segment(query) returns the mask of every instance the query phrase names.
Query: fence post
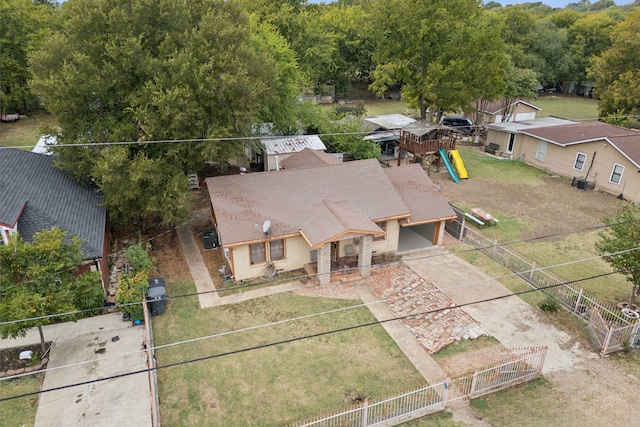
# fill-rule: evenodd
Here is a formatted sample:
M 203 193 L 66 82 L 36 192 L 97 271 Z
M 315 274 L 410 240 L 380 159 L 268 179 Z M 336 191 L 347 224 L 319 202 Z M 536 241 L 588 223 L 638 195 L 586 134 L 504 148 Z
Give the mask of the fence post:
M 579 313 L 578 309 L 580 306 L 583 293 L 583 289 L 581 287 L 580 289 L 574 306 L 574 311 L 577 313 Z
M 465 217 L 463 217 L 461 223 L 459 223 L 459 233 L 458 240 L 461 241 L 462 241 L 466 223 Z
M 445 378 L 444 383 L 443 403 L 445 408 L 447 407 L 449 395 L 449 385 L 450 383 L 449 378 Z
M 469 393 L 469 397 L 472 398 L 474 394 L 476 386 L 477 378 L 478 371 L 474 371 L 472 378 L 472 380 Z
M 492 257 L 495 257 L 496 249 L 496 248 L 498 245 L 498 239 L 496 239 L 495 238 L 494 243 L 492 250 Z
M 607 333 L 603 343 L 602 348 L 600 353 L 604 355 L 605 354 L 607 354 L 607 350 L 613 333 L 613 328 L 611 327 L 607 327 Z
M 536 268 L 536 261 L 532 261 L 532 263 L 529 278 L 529 282 L 531 283 L 533 282 L 533 278 L 534 272 Z
M 365 399 L 364 402 L 362 414 L 363 414 L 362 426 L 365 427 L 367 427 L 368 423 L 368 399 Z

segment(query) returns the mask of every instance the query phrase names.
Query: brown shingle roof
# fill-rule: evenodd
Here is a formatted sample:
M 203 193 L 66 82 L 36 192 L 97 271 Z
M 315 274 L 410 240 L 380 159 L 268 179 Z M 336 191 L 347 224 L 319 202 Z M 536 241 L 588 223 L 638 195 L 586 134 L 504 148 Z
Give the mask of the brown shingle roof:
M 436 219 L 452 219 L 457 216 L 448 203 L 441 195 L 435 185 L 426 174 L 420 165 L 416 164 L 385 169 L 384 170 L 405 203 L 410 209 L 411 215 L 407 222 L 409 224 L 416 224 L 433 221 Z
M 339 164 L 342 162 L 337 157 L 321 151 L 305 148 L 305 149 L 282 160 L 280 163 L 284 168 L 289 169 L 323 166 L 334 164 Z
M 610 137 L 608 138 L 612 145 L 616 148 L 626 157 L 631 161 L 640 169 L 640 133 L 636 132 L 633 134 L 624 136 L 616 137 Z
M 586 123 L 580 123 L 529 129 L 520 131 L 521 133 L 542 139 L 562 146 L 572 144 L 582 143 L 612 137 L 637 134 L 637 132 L 632 130 L 616 126 L 601 122 L 588 122 Z
M 324 201 L 328 201 L 374 220 L 410 215 L 409 210 L 375 158 L 320 167 L 215 177 L 206 180 L 222 243 L 228 246 L 265 238 L 259 226 L 266 220 L 271 220 L 271 236 L 299 235 L 301 226 L 312 227 L 308 220 L 317 211 L 323 209 Z M 317 232 L 309 227 L 305 232 L 310 235 Z M 315 227 L 322 228 L 324 224 L 316 222 Z

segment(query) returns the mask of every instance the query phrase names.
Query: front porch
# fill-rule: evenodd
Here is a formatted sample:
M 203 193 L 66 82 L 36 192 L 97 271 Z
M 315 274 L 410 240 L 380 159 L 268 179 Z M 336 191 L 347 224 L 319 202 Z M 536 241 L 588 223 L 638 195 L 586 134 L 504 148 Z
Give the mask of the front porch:
M 345 239 L 328 242 L 321 247 L 310 252 L 310 262 L 304 265 L 304 269 L 308 274 L 318 278 L 320 285 L 326 285 L 332 282 L 356 277 L 358 278 L 370 276 L 373 235 L 367 234 Z

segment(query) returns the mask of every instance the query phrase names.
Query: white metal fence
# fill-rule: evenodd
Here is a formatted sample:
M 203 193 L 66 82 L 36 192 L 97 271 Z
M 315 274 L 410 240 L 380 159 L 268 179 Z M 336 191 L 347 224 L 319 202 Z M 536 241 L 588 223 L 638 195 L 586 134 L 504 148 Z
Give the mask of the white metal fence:
M 505 349 L 505 361 L 481 370 L 476 371 L 471 374 L 452 379 L 447 378 L 430 385 L 401 393 L 392 397 L 375 400 L 370 402 L 365 401 L 362 405 L 329 415 L 317 417 L 294 425 L 291 427 L 355 427 L 392 426 L 444 410 L 449 402 L 464 398 L 475 398 L 537 378 L 542 371 L 547 347 Z
M 640 322 L 625 317 L 617 307 L 599 301 L 582 289 L 571 284 L 565 279 L 553 272 L 540 269 L 536 262 L 527 259 L 512 248 L 508 248 L 499 244 L 497 240 L 493 240 L 466 226 L 463 211 L 456 207 L 452 206 L 458 215 L 458 219 L 447 224 L 446 231 L 458 239 L 476 248 L 513 272 L 533 287 L 552 297 L 573 314 L 580 318 L 588 324 L 588 330 L 594 344 L 602 354 L 608 354 L 622 349 L 628 346 L 640 346 L 639 330 Z

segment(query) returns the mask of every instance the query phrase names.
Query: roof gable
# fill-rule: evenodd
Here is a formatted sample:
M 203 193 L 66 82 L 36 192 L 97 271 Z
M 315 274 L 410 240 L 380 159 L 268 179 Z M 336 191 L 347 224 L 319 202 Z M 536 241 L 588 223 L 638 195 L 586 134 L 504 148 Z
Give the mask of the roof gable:
M 291 155 L 279 162 L 286 169 L 290 169 L 321 166 L 342 163 L 337 157 L 322 151 L 305 148 L 305 149 L 297 153 Z
M 522 100 L 518 100 L 513 102 L 506 106 L 504 100 L 497 100 L 489 103 L 485 108 L 483 112 L 494 115 L 511 107 L 520 104 L 525 105 L 537 111 L 541 110 L 540 108 L 534 105 L 529 103 Z
M 10 148 L 0 148 L 0 222 L 9 225 L 17 220 L 19 233 L 26 241 L 30 241 L 35 233 L 47 228 L 57 226 L 84 241 L 83 252 L 87 258 L 100 258 L 102 254 L 106 224 L 106 213 L 98 193 L 77 183 L 66 173 L 54 167 L 54 157 Z

